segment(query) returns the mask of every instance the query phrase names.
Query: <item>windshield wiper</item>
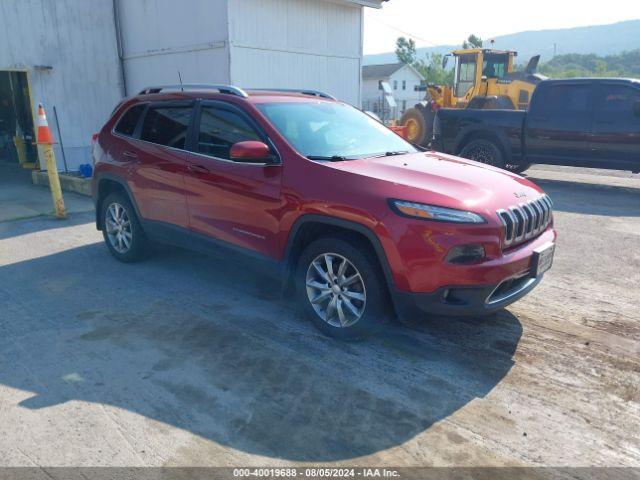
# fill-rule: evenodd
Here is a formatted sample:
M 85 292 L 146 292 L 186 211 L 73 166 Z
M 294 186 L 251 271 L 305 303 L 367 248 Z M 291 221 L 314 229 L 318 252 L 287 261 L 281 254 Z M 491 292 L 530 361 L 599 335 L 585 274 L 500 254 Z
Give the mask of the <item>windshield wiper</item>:
M 343 156 L 336 155 L 330 156 L 324 156 L 308 155 L 307 158 L 311 160 L 336 162 L 349 160 L 349 159 Z
M 407 154 L 410 152 L 408 151 L 390 151 L 385 153 L 385 156 L 394 156 Z
M 372 155 L 367 158 L 380 158 L 384 157 L 402 155 L 410 153 L 409 151 L 388 151 L 388 152 Z

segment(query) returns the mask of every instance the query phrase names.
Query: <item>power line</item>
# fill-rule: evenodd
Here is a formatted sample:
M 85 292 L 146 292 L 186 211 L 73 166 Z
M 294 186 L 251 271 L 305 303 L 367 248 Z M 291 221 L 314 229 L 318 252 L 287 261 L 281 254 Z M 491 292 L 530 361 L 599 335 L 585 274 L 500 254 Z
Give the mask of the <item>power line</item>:
M 406 35 L 413 39 L 429 44 L 430 46 L 437 47 L 438 45 L 428 40 L 396 27 L 380 20 L 372 16 L 368 17 L 368 18 L 373 20 L 387 27 L 397 31 Z

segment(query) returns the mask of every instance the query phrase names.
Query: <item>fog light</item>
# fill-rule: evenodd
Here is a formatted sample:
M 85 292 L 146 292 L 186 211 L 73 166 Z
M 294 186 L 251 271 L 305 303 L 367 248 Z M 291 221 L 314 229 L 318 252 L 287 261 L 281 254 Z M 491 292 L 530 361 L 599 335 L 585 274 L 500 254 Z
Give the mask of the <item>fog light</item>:
M 445 258 L 448 263 L 455 264 L 465 264 L 477 262 L 485 258 L 485 252 L 484 247 L 480 244 L 468 244 L 466 245 L 461 245 L 453 247 L 448 253 Z

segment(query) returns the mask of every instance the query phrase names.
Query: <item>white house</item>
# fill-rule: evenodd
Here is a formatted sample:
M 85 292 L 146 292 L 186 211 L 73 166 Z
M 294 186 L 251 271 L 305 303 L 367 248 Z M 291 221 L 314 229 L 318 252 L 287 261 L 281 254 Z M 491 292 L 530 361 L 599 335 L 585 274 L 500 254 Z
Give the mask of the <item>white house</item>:
M 363 86 L 362 91 L 362 108 L 372 111 L 387 120 L 398 120 L 404 111 L 424 99 L 424 92 L 419 92 L 417 88 L 425 78 L 412 66 L 404 63 L 396 63 L 394 64 L 370 65 L 362 67 Z M 390 109 L 384 100 L 383 90 L 381 86 L 381 82 L 388 82 L 392 89 L 393 96 L 398 107 Z
M 101 126 L 122 97 L 135 94 L 145 86 L 179 83 L 179 72 L 184 83 L 230 83 L 245 87 L 306 88 L 324 90 L 352 104 L 360 105 L 364 7 L 379 8 L 385 0 L 182 0 L 178 2 L 171 0 L 2 0 L 0 4 L 0 31 L 4 40 L 0 53 L 0 160 L 18 161 L 13 140 L 19 133 L 31 146 L 35 108 L 40 101 L 45 104 L 54 135 L 63 139 L 56 147 L 57 166 L 76 170 L 79 164 L 90 162 L 91 137 Z M 37 156 L 34 148 L 28 147 L 29 163 L 34 164 Z

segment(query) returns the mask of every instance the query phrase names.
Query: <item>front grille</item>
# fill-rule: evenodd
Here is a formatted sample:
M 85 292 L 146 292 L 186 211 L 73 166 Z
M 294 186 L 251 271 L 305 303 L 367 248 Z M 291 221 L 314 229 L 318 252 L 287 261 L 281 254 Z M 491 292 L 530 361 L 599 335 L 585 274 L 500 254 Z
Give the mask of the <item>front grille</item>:
M 547 228 L 552 218 L 552 200 L 545 194 L 535 200 L 528 202 L 512 206 L 505 209 L 501 209 L 496 212 L 504 227 L 504 247 L 508 247 L 517 244 L 522 243 L 535 237 Z

